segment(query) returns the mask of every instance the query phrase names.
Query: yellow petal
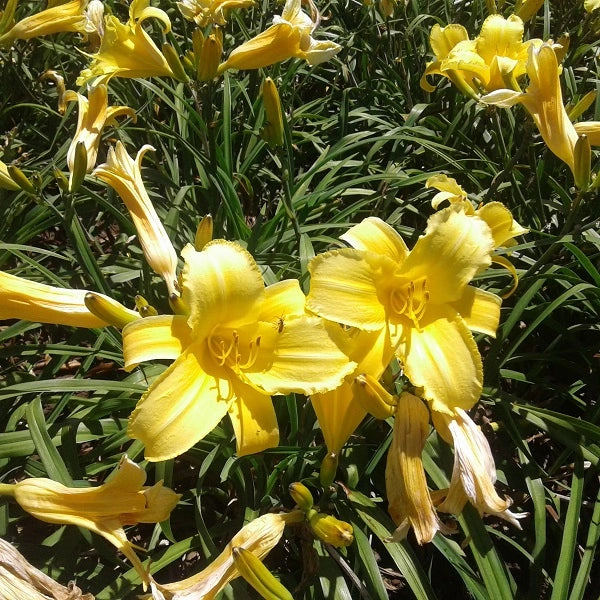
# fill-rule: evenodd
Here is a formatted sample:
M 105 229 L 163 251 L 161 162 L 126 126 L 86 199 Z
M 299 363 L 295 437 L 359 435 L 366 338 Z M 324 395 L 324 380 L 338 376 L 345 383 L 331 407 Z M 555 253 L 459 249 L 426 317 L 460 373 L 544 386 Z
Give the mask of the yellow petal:
M 339 237 L 356 249 L 369 251 L 386 256 L 398 263 L 402 263 L 408 254 L 408 249 L 404 241 L 398 233 L 388 224 L 384 221 L 376 217 L 370 217 L 365 219 L 360 223 L 355 226 Z
M 477 51 L 487 64 L 491 65 L 495 56 L 504 57 L 516 58 L 520 50 L 523 38 L 524 30 L 523 21 L 515 15 L 511 15 L 506 19 L 497 13 L 486 18 L 482 26 L 480 34 L 477 39 Z
M 476 215 L 487 223 L 491 230 L 495 248 L 501 247 L 506 245 L 512 241 L 514 237 L 525 234 L 529 231 L 514 220 L 511 212 L 506 206 L 499 202 L 491 202 L 484 205 L 476 211 Z
M 600 8 L 600 0 L 585 0 L 584 3 L 584 7 L 586 11 L 590 13 Z
M 22 319 L 34 322 L 49 323 L 80 327 L 103 327 L 109 324 L 91 313 L 85 305 L 86 290 L 76 290 L 64 288 L 60 288 L 34 282 L 0 271 L 0 319 Z
M 521 4 L 516 12 L 517 17 L 518 16 L 525 22 L 533 18 L 540 8 L 544 3 L 544 0 L 522 0 Z
M 282 330 L 275 329 L 270 322 L 263 326 L 260 336 L 259 357 L 251 367 L 243 370 L 243 376 L 255 386 L 269 393 L 276 394 L 286 394 L 292 392 L 302 393 L 308 395 L 328 391 L 340 385 L 344 377 L 353 371 L 356 366 L 340 348 L 341 342 L 336 338 L 342 338 L 343 332 L 336 326 L 328 325 L 319 317 L 298 316 L 285 319 Z
M 230 404 L 229 413 L 236 437 L 236 450 L 239 457 L 260 452 L 266 449 L 278 446 L 279 442 L 279 433 L 277 420 L 270 395 L 266 395 L 239 381 L 235 381 L 233 385 L 236 398 Z
M 580 136 L 585 134 L 588 138 L 590 145 L 595 146 L 600 145 L 600 121 L 588 121 L 584 122 L 575 123 L 574 127 L 579 137 Z
M 456 202 L 465 203 L 466 213 L 470 204 L 467 200 L 467 194 L 463 188 L 458 184 L 454 178 L 450 178 L 444 174 L 438 174 L 427 179 L 426 184 L 426 188 L 434 188 L 440 191 L 432 200 L 432 206 L 436 211 L 442 202 L 449 200 L 451 204 Z
M 500 309 L 502 301 L 497 295 L 471 286 L 467 286 L 464 291 L 463 295 L 459 300 L 452 303 L 451 305 L 460 315 L 470 330 L 486 334 L 495 337 L 499 322 L 500 314 Z
M 493 249 L 493 242 L 490 229 L 485 222 L 449 207 L 434 214 L 429 219 L 425 235 L 419 239 L 398 273 L 399 277 L 414 281 L 426 280 L 426 287 L 433 303 L 440 304 L 457 300 L 461 297 L 465 286 L 471 281 L 475 274 L 491 264 L 491 253 Z
M 194 336 L 199 339 L 208 336 L 217 325 L 228 325 L 232 328 L 250 322 L 255 322 L 265 295 L 264 282 L 260 271 L 252 256 L 238 244 L 221 240 L 215 240 L 207 244 L 201 252 L 196 251 L 193 246 L 188 244 L 181 253 L 185 261 L 182 277 L 182 300 L 189 309 L 190 314 L 188 324 L 194 331 Z
M 285 321 L 287 316 L 302 315 L 305 313 L 305 306 L 306 298 L 297 279 L 287 279 L 268 286 L 265 290 L 265 300 L 261 305 L 257 320 L 264 321 L 268 321 L 272 319 L 276 329 L 285 327 Z
M 16 190 L 20 189 L 19 185 L 13 180 L 9 173 L 7 165 L 4 162 L 0 161 L 0 188 L 11 190 Z
M 433 51 L 438 61 L 442 61 L 459 42 L 469 39 L 467 30 L 462 25 L 452 24 L 442 28 L 437 24 L 433 26 L 430 35 L 430 43 Z
M 397 355 L 404 363 L 405 374 L 414 386 L 423 388 L 423 397 L 429 401 L 433 410 L 454 414 L 455 407 L 469 409 L 478 401 L 481 392 L 483 376 L 481 358 L 471 333 L 460 316 L 449 308 L 445 310 L 428 309 L 420 322 L 422 329 L 405 328 L 403 337 L 397 350 Z
M 311 285 L 307 300 L 307 307 L 312 311 L 329 320 L 368 330 L 377 330 L 382 328 L 386 321 L 385 309 L 379 298 L 379 289 L 382 281 L 391 278 L 396 268 L 396 263 L 387 257 L 352 249 L 344 249 L 328 252 L 317 256 L 308 264 L 311 275 Z
M 354 398 L 350 383 L 345 382 L 333 391 L 320 394 L 313 394 L 310 399 L 314 409 L 329 453 L 339 454 L 344 445 L 366 415 L 366 411 L 362 407 Z
M 138 403 L 129 420 L 128 433 L 131 437 L 141 440 L 145 446 L 145 459 L 152 461 L 166 460 L 182 454 L 210 432 L 227 412 L 233 393 L 228 380 L 218 379 L 206 373 L 202 365 L 202 353 L 206 351 L 199 343 L 191 346 L 162 374 L 157 378 Z
M 161 315 L 137 320 L 127 325 L 123 330 L 123 353 L 126 369 L 131 371 L 138 363 L 160 359 L 175 360 L 194 341 L 187 323 L 187 317 L 180 316 Z
M 310 41 L 310 45 L 308 49 L 300 51 L 296 56 L 307 61 L 310 66 L 318 65 L 329 60 L 341 51 L 342 46 L 332 41 L 320 40 L 314 40 L 311 36 Z

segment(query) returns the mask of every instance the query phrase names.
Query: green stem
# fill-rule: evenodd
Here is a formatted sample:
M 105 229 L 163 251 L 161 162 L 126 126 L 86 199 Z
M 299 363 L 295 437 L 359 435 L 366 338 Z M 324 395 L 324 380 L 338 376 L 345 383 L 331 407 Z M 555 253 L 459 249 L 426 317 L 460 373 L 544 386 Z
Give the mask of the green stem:
M 0 483 L 0 496 L 8 496 L 15 497 L 16 485 L 10 484 Z

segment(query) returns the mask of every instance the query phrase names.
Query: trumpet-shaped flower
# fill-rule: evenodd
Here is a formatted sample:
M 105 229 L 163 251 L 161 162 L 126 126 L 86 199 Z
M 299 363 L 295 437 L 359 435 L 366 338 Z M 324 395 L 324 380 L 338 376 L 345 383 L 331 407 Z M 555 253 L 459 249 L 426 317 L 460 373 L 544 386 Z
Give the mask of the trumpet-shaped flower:
M 87 18 L 86 11 L 88 0 L 70 0 L 72 1 L 57 5 L 25 18 L 21 20 L 0 37 L 0 47 L 6 47 L 12 45 L 16 39 L 29 39 L 62 32 L 69 32 L 92 33 L 96 31 L 94 24 Z
M 145 471 L 126 457 L 123 457 L 115 474 L 107 483 L 95 488 L 70 488 L 49 479 L 35 478 L 26 479 L 14 485 L 0 484 L 0 494 L 12 496 L 24 510 L 40 520 L 51 523 L 77 525 L 90 530 L 102 536 L 119 549 L 132 563 L 145 584 L 149 582 L 149 577 L 123 530 L 123 526 L 141 523 L 155 523 L 165 520 L 177 503 L 179 496 L 160 482 L 151 487 L 143 487 L 146 477 Z
M 580 123 L 577 129 L 572 123 L 563 104 L 560 76 L 559 62 L 556 55 L 556 51 L 552 44 L 546 43 L 538 47 L 532 46 L 529 51 L 529 58 L 527 64 L 527 72 L 529 79 L 529 85 L 524 93 L 508 89 L 497 90 L 482 97 L 480 101 L 506 108 L 519 103 L 530 113 L 543 139 L 550 151 L 567 164 L 573 173 L 575 172 L 575 147 L 579 136 L 578 131 L 584 132 L 586 126 L 590 142 L 600 141 L 596 136 L 600 130 L 600 123 Z
M 213 600 L 228 582 L 240 576 L 234 561 L 233 552 L 234 548 L 241 548 L 251 553 L 260 560 L 264 559 L 280 539 L 287 524 L 302 522 L 305 517 L 303 511 L 295 510 L 288 513 L 269 513 L 255 519 L 246 525 L 234 536 L 220 555 L 207 567 L 195 575 L 184 580 L 168 584 L 162 584 L 152 581 L 151 586 L 154 600 Z
M 268 66 L 294 57 L 304 59 L 311 65 L 316 65 L 328 60 L 340 51 L 341 47 L 337 43 L 330 41 L 317 41 L 312 36 L 320 21 L 317 15 L 314 20 L 301 9 L 301 0 L 287 0 L 281 16 L 275 16 L 271 27 L 233 50 L 226 62 L 219 66 L 219 74 L 230 68 L 239 69 L 255 69 Z M 314 13 L 318 15 L 316 8 L 311 1 L 311 7 Z
M 387 330 L 407 376 L 413 385 L 424 388 L 424 397 L 438 410 L 451 413 L 454 405 L 469 409 L 479 398 L 482 384 L 481 359 L 470 329 L 494 335 L 498 323 L 500 299 L 496 296 L 468 285 L 476 273 L 490 265 L 494 242 L 490 229 L 483 220 L 449 208 L 437 213 L 431 217 L 426 231 L 410 252 L 401 237 L 388 225 L 376 218 L 366 219 L 343 236 L 354 248 L 335 250 L 316 257 L 310 264 L 311 284 L 307 305 L 310 310 L 327 319 L 369 331 Z
M 60 288 L 35 282 L 0 271 L 0 319 L 20 319 L 36 322 L 58 324 L 77 327 L 87 327 L 91 328 L 108 326 L 114 322 L 99 317 L 92 313 L 86 305 L 85 299 L 88 292 L 84 290 Z M 122 321 L 138 319 L 139 314 L 126 308 L 114 300 L 101 294 L 93 294 L 98 298 L 112 311 L 120 315 Z
M 91 56 L 92 60 L 90 67 L 82 71 L 77 81 L 77 85 L 82 85 L 88 81 L 95 78 L 95 83 L 105 82 L 115 76 L 129 78 L 144 78 L 156 76 L 174 77 L 173 72 L 164 56 L 143 28 L 143 22 L 149 18 L 156 18 L 163 23 L 165 33 L 169 32 L 171 25 L 170 20 L 165 12 L 157 8 L 149 6 L 149 0 L 133 0 L 130 6 L 129 14 L 130 18 L 128 22 L 123 25 L 115 16 L 108 16 L 105 20 L 105 28 L 99 51 Z
M 231 9 L 244 8 L 254 5 L 254 0 L 183 0 L 176 4 L 185 19 L 195 22 L 200 27 L 205 27 L 212 24 L 221 25 L 225 25 L 227 11 Z
M 428 83 L 427 76 L 435 74 L 447 77 L 464 93 L 474 97 L 479 95 L 480 90 L 491 91 L 503 88 L 509 88 L 521 91 L 516 80 L 525 74 L 529 47 L 539 45 L 543 42 L 537 39 L 523 41 L 524 23 L 517 15 L 512 15 L 505 19 L 497 13 L 488 17 L 484 22 L 479 36 L 471 41 L 465 29 L 459 25 L 450 25 L 444 29 L 435 24 L 430 35 L 430 42 L 437 60 L 428 64 L 420 84 L 427 92 L 436 89 Z
M 107 157 L 107 162 L 98 166 L 92 173 L 97 177 L 114 188 L 125 204 L 129 211 L 137 231 L 144 255 L 151 268 L 165 280 L 170 297 L 179 296 L 176 271 L 177 265 L 177 255 L 169 238 L 144 187 L 141 175 L 141 162 L 145 153 L 149 150 L 155 150 L 152 146 L 146 145 L 140 149 L 135 160 L 130 157 L 121 142 L 117 142 L 115 148 L 110 148 Z
M 434 424 L 438 432 L 447 441 L 454 444 L 455 458 L 451 482 L 445 501 L 438 506 L 439 511 L 460 515 L 467 501 L 475 506 L 481 515 L 490 514 L 505 519 L 520 529 L 518 519 L 523 518 L 526 513 L 513 513 L 507 509 L 511 504 L 510 500 L 500 498 L 494 488 L 497 477 L 494 461 L 488 441 L 466 412 L 457 407 L 454 416 L 443 413 L 432 412 Z
M 327 326 L 321 319 L 305 315 L 305 299 L 296 280 L 287 280 L 265 288 L 260 271 L 250 254 L 235 243 L 217 240 L 208 243 L 200 253 L 189 244 L 182 252 L 185 263 L 181 281 L 182 290 L 181 303 L 187 310 L 186 315 L 146 317 L 142 326 L 131 322 L 123 331 L 125 366 L 130 368 L 142 361 L 158 359 L 175 359 L 174 363 L 154 382 L 139 402 L 130 419 L 129 435 L 145 442 L 147 460 L 163 460 L 183 453 L 210 432 L 227 413 L 231 419 L 236 437 L 238 454 L 242 455 L 256 452 L 278 445 L 278 428 L 270 395 L 294 392 L 312 394 L 334 389 L 355 366 L 338 347 L 336 328 Z
M 19 185 L 13 180 L 9 173 L 7 165 L 2 161 L 0 161 L 0 188 L 11 190 L 16 190 L 20 189 Z

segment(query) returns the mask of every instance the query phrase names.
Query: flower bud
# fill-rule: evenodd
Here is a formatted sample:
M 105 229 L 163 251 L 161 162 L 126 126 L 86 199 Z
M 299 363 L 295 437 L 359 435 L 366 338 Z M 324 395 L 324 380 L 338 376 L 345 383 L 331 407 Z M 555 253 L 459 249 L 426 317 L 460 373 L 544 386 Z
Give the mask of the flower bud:
M 185 82 L 189 79 L 187 75 L 180 59 L 177 53 L 173 47 L 169 44 L 164 43 L 162 47 L 162 52 L 168 64 L 172 71 L 175 78 L 180 81 Z
M 589 140 L 586 134 L 582 134 L 578 139 L 575 145 L 574 152 L 574 177 L 576 187 L 581 190 L 585 190 L 589 187 L 590 181 L 591 157 L 591 149 Z
M 223 50 L 222 37 L 222 32 L 218 29 L 213 33 L 203 42 L 200 54 L 196 54 L 197 68 L 197 77 L 198 81 L 205 82 L 211 81 L 217 76 L 217 72 Z
M 312 495 L 308 488 L 299 482 L 295 482 L 289 485 L 289 492 L 293 499 L 300 508 L 301 509 L 306 512 L 310 510 L 313 506 L 314 500 Z
M 128 309 L 124 306 L 115 300 L 106 296 L 92 292 L 88 292 L 83 299 L 86 307 L 92 314 L 106 322 L 111 324 L 119 328 L 123 328 L 127 324 L 140 318 L 139 314 L 135 311 Z
M 337 470 L 338 464 L 338 456 L 335 452 L 331 452 L 324 458 L 321 465 L 320 474 L 320 481 L 321 485 L 325 488 L 329 488 L 332 484 Z
M 140 295 L 135 295 L 135 301 L 136 309 L 139 313 L 141 317 L 155 316 L 158 315 L 158 311 L 152 306 L 148 303 L 144 297 Z
M 53 169 L 53 173 L 56 180 L 57 184 L 62 191 L 65 192 L 69 190 L 69 181 L 65 175 L 62 171 L 58 169 Z
M 294 600 L 289 591 L 280 583 L 254 553 L 240 546 L 237 546 L 232 549 L 232 555 L 235 566 L 239 573 L 265 600 Z
M 208 214 L 202 218 L 198 226 L 196 233 L 194 244 L 196 250 L 201 251 L 207 243 L 211 241 L 213 237 L 213 220 L 212 215 Z
M 331 515 L 322 514 L 313 510 L 308 517 L 311 529 L 316 537 L 322 541 L 336 547 L 344 547 L 350 545 L 353 541 L 353 527 L 348 523 L 340 520 Z
M 378 419 L 386 419 L 394 414 L 397 402 L 395 397 L 388 393 L 375 378 L 367 374 L 360 374 L 354 380 L 352 384 L 352 390 L 355 398 L 365 410 Z
M 74 192 L 78 191 L 82 184 L 88 169 L 88 154 L 84 141 L 78 141 L 75 147 L 74 160 L 69 182 L 69 191 Z
M 0 188 L 11 190 L 17 190 L 21 188 L 11 177 L 7 166 L 4 162 L 0 161 Z
M 7 168 L 9 174 L 12 180 L 23 190 L 33 195 L 37 195 L 37 192 L 34 186 L 31 182 L 19 168 L 13 165 L 9 165 Z
M 265 122 L 263 127 L 260 132 L 261 137 L 272 147 L 284 146 L 284 127 L 279 94 L 276 86 L 271 78 L 266 78 L 262 86 L 262 93 L 265 112 Z

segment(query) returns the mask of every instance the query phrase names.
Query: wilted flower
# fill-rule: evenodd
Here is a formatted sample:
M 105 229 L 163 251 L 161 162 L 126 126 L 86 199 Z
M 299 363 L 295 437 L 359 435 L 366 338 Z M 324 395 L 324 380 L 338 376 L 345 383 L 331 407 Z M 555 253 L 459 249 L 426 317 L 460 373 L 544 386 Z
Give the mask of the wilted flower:
M 244 8 L 254 5 L 254 0 L 183 0 L 176 4 L 185 19 L 195 22 L 200 27 L 205 27 L 212 24 L 221 25 L 225 25 L 227 11 L 231 9 Z

